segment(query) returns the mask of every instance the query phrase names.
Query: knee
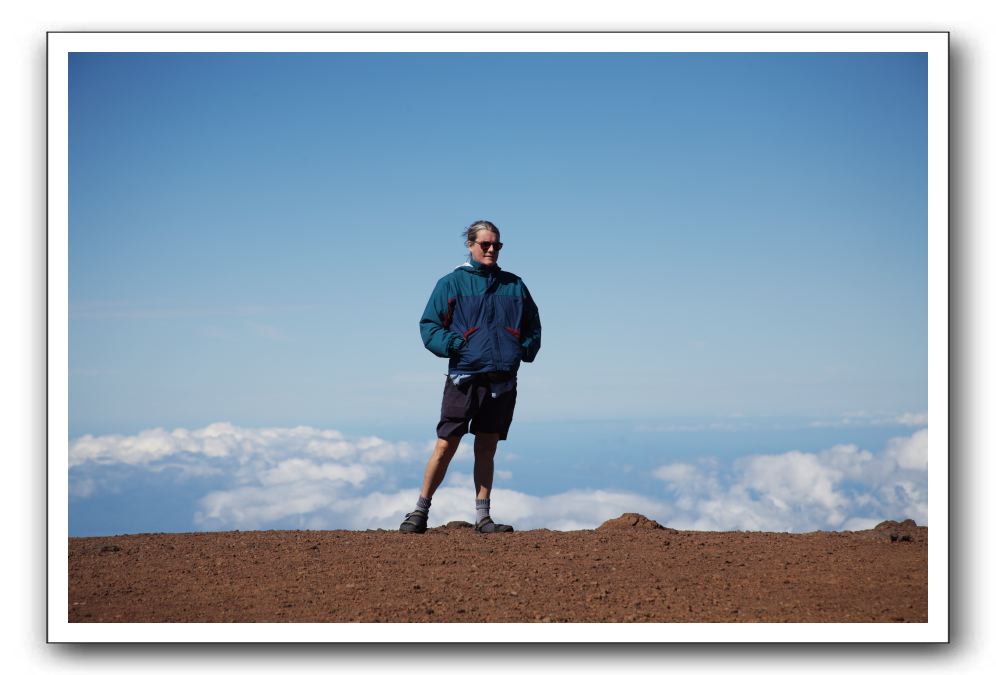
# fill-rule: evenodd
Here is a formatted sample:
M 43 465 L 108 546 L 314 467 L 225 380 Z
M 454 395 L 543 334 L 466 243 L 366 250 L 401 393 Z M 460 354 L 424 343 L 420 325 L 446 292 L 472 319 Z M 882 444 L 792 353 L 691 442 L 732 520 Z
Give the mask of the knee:
M 441 439 L 438 440 L 434 450 L 434 455 L 438 460 L 447 461 L 451 460 L 459 447 L 460 437 Z
M 474 462 L 475 460 L 475 466 L 489 466 L 494 464 L 496 454 L 494 450 L 489 451 L 487 450 L 479 450 L 475 452 Z
M 498 437 L 496 433 L 493 438 L 481 438 L 480 435 L 475 443 L 474 449 L 476 457 L 485 458 L 493 457 L 496 454 Z

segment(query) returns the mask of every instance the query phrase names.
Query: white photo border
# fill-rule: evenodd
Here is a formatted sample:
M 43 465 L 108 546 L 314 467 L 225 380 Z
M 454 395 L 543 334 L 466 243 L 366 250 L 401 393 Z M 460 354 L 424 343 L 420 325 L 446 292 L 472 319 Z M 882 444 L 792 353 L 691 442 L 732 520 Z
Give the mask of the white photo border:
M 52 32 L 48 34 L 48 145 L 48 445 L 48 548 L 47 625 L 49 642 L 183 642 L 297 642 L 479 642 L 481 624 L 449 624 L 444 633 L 434 624 L 299 623 L 295 624 L 85 624 L 68 622 L 68 55 L 73 52 L 796 52 L 919 52 L 928 54 L 928 407 L 930 425 L 929 464 L 928 622 L 915 624 L 842 623 L 592 624 L 487 624 L 489 641 L 520 642 L 631 642 L 806 643 L 949 642 L 949 478 L 948 474 L 949 414 L 949 204 L 949 34 L 942 32 L 403 32 Z

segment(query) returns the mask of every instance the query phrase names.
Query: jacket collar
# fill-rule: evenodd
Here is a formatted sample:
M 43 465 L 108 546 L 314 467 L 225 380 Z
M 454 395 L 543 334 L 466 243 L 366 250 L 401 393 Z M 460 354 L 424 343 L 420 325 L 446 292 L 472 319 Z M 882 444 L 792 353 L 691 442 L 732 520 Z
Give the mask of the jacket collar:
M 490 266 L 486 266 L 472 259 L 471 259 L 458 266 L 458 269 L 462 269 L 465 271 L 482 276 L 489 276 L 500 270 L 500 267 L 496 264 Z

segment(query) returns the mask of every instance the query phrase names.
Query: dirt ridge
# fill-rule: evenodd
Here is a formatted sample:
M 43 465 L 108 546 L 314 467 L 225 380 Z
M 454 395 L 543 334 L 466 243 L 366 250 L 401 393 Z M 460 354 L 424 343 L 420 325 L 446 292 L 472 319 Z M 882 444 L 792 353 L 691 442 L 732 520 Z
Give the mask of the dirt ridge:
M 640 514 L 626 513 L 593 529 L 564 532 L 541 529 L 481 536 L 465 521 L 452 521 L 418 536 L 383 530 L 351 531 L 263 531 L 125 535 L 69 539 L 69 620 L 75 622 L 548 622 L 922 622 L 927 620 L 927 529 L 911 521 L 885 521 L 872 529 L 855 532 L 706 532 L 671 530 Z

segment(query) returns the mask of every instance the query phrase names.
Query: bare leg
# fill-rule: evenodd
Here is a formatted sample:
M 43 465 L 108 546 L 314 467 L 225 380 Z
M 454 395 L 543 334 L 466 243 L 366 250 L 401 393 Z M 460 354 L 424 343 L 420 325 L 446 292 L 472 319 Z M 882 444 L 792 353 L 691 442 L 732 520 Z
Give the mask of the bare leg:
M 476 499 L 488 499 L 492 488 L 494 469 L 494 459 L 499 439 L 499 433 L 477 433 L 474 445 L 475 456 L 474 475 L 476 494 Z
M 431 498 L 434 493 L 444 479 L 449 464 L 455 454 L 461 439 L 461 435 L 450 436 L 450 437 L 437 439 L 433 453 L 426 466 L 421 492 L 421 496 Z

